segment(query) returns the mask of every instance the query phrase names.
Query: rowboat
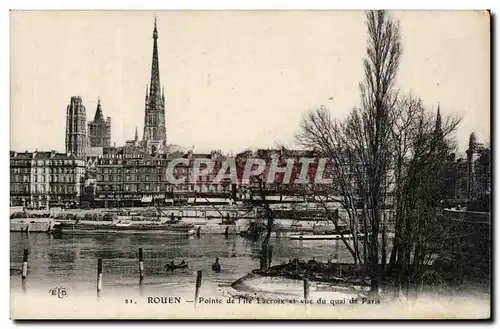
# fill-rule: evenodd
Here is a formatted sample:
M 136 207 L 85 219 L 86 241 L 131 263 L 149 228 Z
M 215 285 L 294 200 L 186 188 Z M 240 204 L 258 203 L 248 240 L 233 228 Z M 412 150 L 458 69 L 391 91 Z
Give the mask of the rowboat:
M 298 234 L 296 235 L 291 235 L 289 238 L 292 240 L 341 240 L 342 238 L 341 234 Z M 347 233 L 343 235 L 344 239 L 349 239 L 347 240 L 353 239 L 353 234 Z M 364 233 L 360 233 L 357 235 L 359 239 L 360 238 L 364 237 Z

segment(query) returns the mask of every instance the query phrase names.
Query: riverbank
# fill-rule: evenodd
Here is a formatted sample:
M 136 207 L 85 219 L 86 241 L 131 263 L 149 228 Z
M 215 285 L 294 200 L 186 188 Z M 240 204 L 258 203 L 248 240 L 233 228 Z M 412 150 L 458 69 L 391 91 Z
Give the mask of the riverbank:
M 258 274 L 254 271 L 237 280 L 229 287 L 224 288 L 224 295 L 239 301 L 246 300 L 249 306 L 260 306 L 263 314 L 269 315 L 269 309 L 265 311 L 264 306 L 271 307 L 282 306 L 280 314 L 273 314 L 272 318 L 357 319 L 487 319 L 491 316 L 490 294 L 466 292 L 444 295 L 437 293 L 421 293 L 417 296 L 410 299 L 391 297 L 382 293 L 378 298 L 369 298 L 368 287 L 309 281 L 309 296 L 307 300 L 304 299 L 304 281 L 277 276 L 266 276 Z

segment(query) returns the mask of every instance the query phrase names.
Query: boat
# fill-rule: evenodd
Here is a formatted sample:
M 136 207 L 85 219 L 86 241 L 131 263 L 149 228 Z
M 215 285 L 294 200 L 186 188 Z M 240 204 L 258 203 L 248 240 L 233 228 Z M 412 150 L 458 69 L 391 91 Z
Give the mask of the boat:
M 188 268 L 188 263 L 184 261 L 177 265 L 172 261 L 171 263 L 167 263 L 164 267 L 167 271 L 172 271 L 172 272 L 176 269 L 184 269 Z
M 291 235 L 288 239 L 295 240 L 341 240 L 341 234 L 328 232 L 322 232 L 324 233 L 316 234 L 303 234 L 303 233 L 295 235 Z M 342 235 L 344 238 L 349 240 L 353 238 L 353 234 L 350 233 L 346 233 Z M 364 233 L 358 233 L 358 238 L 364 237 Z
M 489 224 L 491 219 L 491 214 L 488 212 L 469 211 L 467 208 L 462 208 L 459 207 L 455 208 L 447 208 L 443 209 L 445 216 L 449 219 L 455 221 L 463 222 L 467 222 L 481 224 Z
M 104 233 L 128 231 L 150 231 L 161 232 L 165 234 L 181 234 L 192 235 L 196 234 L 195 226 L 191 223 L 180 223 L 168 224 L 164 222 L 153 221 L 133 220 L 101 221 L 71 220 L 60 221 L 60 226 L 57 228 L 63 233 L 74 233 L 85 232 Z
M 132 222 L 120 222 L 122 221 L 119 222 L 115 224 L 116 228 L 128 228 L 132 226 Z
M 12 218 L 10 221 L 10 232 L 24 232 L 28 233 L 41 232 L 45 232 L 49 233 L 57 230 L 59 225 L 55 220 L 49 217 L 43 218 L 34 218 L 28 217 L 26 218 Z

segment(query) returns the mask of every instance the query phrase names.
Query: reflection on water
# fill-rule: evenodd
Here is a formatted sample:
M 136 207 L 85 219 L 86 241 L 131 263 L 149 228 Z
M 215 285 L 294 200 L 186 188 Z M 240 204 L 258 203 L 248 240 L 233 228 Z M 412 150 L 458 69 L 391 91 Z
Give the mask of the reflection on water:
M 29 249 L 29 260 L 27 290 L 48 290 L 57 286 L 65 287 L 70 292 L 86 293 L 95 292 L 96 284 L 97 258 L 103 258 L 103 292 L 112 291 L 125 293 L 132 288 L 134 292 L 158 292 L 158 290 L 172 294 L 192 291 L 197 270 L 203 270 L 203 287 L 217 292 L 219 286 L 228 285 L 259 266 L 257 255 L 260 248 L 260 242 L 234 236 L 226 237 L 222 235 L 203 235 L 199 238 L 146 233 L 128 234 L 49 235 L 44 233 L 32 233 L 28 235 L 14 232 L 10 235 L 11 243 L 10 258 L 11 273 L 17 273 L 16 269 L 21 269 L 23 249 Z M 273 263 L 277 264 L 296 257 L 317 259 L 325 261 L 339 248 L 340 261 L 350 261 L 350 255 L 341 244 L 338 248 L 335 241 L 294 241 L 284 238 L 273 240 Z M 144 249 L 144 264 L 145 278 L 143 286 L 139 288 L 138 247 Z M 167 272 L 164 268 L 165 264 L 173 260 L 177 263 L 184 259 L 188 264 L 188 268 Z M 11 274 L 11 289 L 16 290 L 22 289 L 20 275 Z M 211 263 L 219 256 L 223 271 L 217 273 L 211 272 Z

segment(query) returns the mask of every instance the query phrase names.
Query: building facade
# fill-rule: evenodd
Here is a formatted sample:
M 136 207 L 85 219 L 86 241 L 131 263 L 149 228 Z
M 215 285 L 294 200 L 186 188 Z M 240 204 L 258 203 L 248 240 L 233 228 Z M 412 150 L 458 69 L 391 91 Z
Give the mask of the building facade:
M 84 158 L 88 147 L 88 138 L 86 128 L 87 127 L 86 110 L 84 105 L 80 96 L 72 96 L 70 102 L 71 103 L 67 106 L 66 119 L 66 153 L 70 153 L 80 158 Z
M 90 147 L 111 147 L 111 117 L 104 118 L 103 112 L 101 106 L 100 99 L 99 99 L 95 115 L 93 121 L 88 122 L 88 130 Z
M 83 180 L 85 173 L 85 161 L 72 154 L 52 152 L 26 152 L 22 153 L 10 152 L 10 200 L 11 206 L 24 206 L 30 208 L 42 208 L 46 207 L 51 203 L 63 203 L 74 206 L 79 205 Z
M 96 163 L 96 190 L 94 203 L 96 207 L 124 207 L 143 206 L 155 204 L 163 204 L 166 197 L 166 193 L 169 189 L 164 183 L 165 179 L 164 175 L 168 162 L 167 156 L 163 154 L 157 155 L 151 155 L 147 153 L 136 150 L 128 153 L 126 148 L 109 149 Z

